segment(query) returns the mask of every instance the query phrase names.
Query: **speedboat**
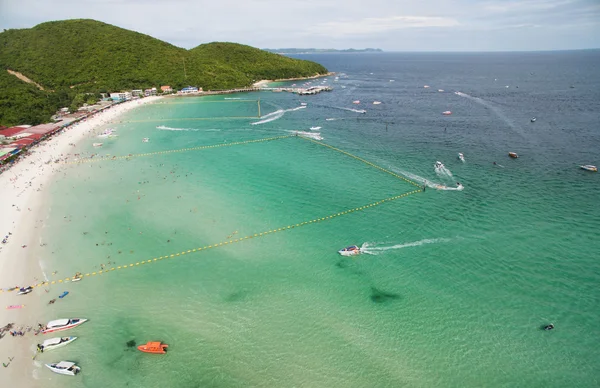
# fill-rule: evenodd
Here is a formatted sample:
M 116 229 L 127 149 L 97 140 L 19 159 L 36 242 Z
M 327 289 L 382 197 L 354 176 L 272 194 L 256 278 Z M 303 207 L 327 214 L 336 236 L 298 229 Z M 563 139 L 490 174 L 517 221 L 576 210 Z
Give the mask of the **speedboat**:
M 323 127 L 317 126 L 313 127 L 310 127 L 310 130 L 318 130 L 322 128 Z
M 46 365 L 49 369 L 58 374 L 74 376 L 80 372 L 81 368 L 74 363 L 69 361 L 61 361 L 57 363 L 47 364 Z
M 508 153 L 509 157 L 514 158 L 518 158 L 518 154 L 514 152 L 510 152 Z
M 37 345 L 38 350 L 43 353 L 43 352 L 65 346 L 77 339 L 77 337 L 72 336 L 70 337 L 59 337 L 53 338 L 43 341 L 43 343 Z
M 358 100 L 356 100 L 351 103 L 355 104 L 360 104 L 360 101 Z
M 80 325 L 88 321 L 87 319 L 75 318 L 69 319 L 62 319 L 50 321 L 46 326 L 41 332 L 43 334 L 70 329 Z
M 438 92 L 444 92 L 444 90 L 442 89 L 438 89 Z
M 442 115 L 450 115 L 453 113 L 450 111 L 446 111 L 442 112 Z
M 359 247 L 355 245 L 354 245 L 342 249 L 338 251 L 339 254 L 343 256 L 350 256 L 357 255 L 361 253 L 361 251 Z
M 427 85 L 422 86 L 425 88 L 429 88 L 431 86 Z
M 598 170 L 599 169 L 595 166 L 593 165 L 584 165 L 580 166 L 580 168 L 585 170 L 593 172 L 597 172 Z
M 143 138 L 142 142 L 147 143 L 149 140 L 149 138 Z
M 375 101 L 374 100 L 373 105 L 378 105 L 382 103 L 379 101 Z
M 93 146 L 96 147 L 100 147 L 104 144 L 102 143 L 93 143 Z
M 463 162 L 465 162 L 465 159 L 463 153 L 460 153 L 459 151 L 458 155 L 458 159 Z
M 168 347 L 168 345 L 167 344 L 163 344 L 160 342 L 149 342 L 143 345 L 139 345 L 137 348 L 141 351 L 146 353 L 161 354 L 165 354 Z
M 532 122 L 535 122 L 536 120 L 536 118 L 534 117 L 533 118 L 532 117 L 530 121 Z
M 307 106 L 307 103 L 305 102 L 301 102 L 300 105 L 303 106 Z
M 444 166 L 440 161 L 436 161 L 435 165 L 434 163 L 434 168 L 436 169 L 440 169 L 444 168 Z
M 20 288 L 18 292 L 17 291 L 17 295 L 24 295 L 32 292 L 33 290 L 34 289 L 30 286 L 24 288 Z

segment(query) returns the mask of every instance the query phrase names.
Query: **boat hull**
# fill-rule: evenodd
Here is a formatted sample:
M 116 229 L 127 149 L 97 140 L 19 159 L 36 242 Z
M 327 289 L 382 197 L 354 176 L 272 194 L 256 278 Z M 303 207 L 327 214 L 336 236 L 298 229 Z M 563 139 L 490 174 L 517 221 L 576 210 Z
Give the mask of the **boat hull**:
M 46 329 L 41 331 L 42 334 L 46 334 L 54 332 L 67 330 L 78 326 L 88 321 L 86 320 L 88 319 L 83 319 L 77 322 L 78 323 L 63 326 Z

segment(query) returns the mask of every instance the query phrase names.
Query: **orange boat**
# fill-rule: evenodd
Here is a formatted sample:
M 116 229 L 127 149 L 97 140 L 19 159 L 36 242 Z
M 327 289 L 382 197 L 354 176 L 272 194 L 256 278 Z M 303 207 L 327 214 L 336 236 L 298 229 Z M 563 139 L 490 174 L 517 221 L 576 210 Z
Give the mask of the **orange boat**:
M 145 344 L 138 346 L 138 350 L 142 351 L 142 352 L 158 354 L 164 354 L 166 353 L 166 349 L 168 346 L 167 344 L 163 344 L 160 342 L 149 342 Z
M 509 152 L 508 155 L 512 158 L 518 158 L 518 154 L 514 152 Z

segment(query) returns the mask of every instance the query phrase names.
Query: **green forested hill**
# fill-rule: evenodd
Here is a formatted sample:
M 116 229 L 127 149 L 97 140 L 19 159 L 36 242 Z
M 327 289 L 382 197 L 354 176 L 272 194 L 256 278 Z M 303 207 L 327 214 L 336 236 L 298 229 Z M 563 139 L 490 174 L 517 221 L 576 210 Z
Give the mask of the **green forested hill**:
M 317 63 L 289 58 L 247 46 L 231 43 L 211 43 L 201 45 L 191 50 L 186 50 L 143 34 L 131 31 L 93 20 L 82 19 L 42 23 L 30 29 L 8 30 L 0 33 L 0 71 L 5 74 L 0 75 L 0 124 L 8 125 L 23 122 L 27 116 L 23 110 L 31 108 L 32 102 L 42 96 L 47 102 L 32 104 L 49 111 L 58 108 L 57 103 L 67 107 L 71 101 L 63 102 L 78 93 L 87 92 L 108 92 L 136 88 L 158 87 L 165 84 L 178 89 L 189 84 L 212 90 L 248 86 L 255 80 L 300 77 L 327 73 L 326 69 Z M 47 91 L 41 91 L 15 78 L 22 86 L 5 77 L 15 77 L 6 73 L 6 69 L 17 71 L 43 86 Z M 10 108 L 16 112 L 3 112 L 6 108 L 5 102 L 13 99 L 13 94 L 18 97 Z M 25 103 L 27 93 L 31 94 L 31 101 Z M 62 97 L 50 96 L 60 92 Z M 7 117 L 15 117 L 15 121 Z

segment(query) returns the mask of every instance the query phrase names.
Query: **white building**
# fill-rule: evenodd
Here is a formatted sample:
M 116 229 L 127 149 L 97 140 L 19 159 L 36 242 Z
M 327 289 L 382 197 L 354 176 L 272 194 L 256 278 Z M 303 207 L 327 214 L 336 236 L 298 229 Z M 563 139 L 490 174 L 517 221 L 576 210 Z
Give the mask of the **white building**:
M 137 96 L 141 96 L 145 93 L 140 89 L 136 89 L 138 90 L 132 90 L 131 92 L 132 96 L 136 97 Z
M 130 92 L 120 92 L 116 93 L 111 93 L 110 96 L 112 100 L 116 101 L 120 101 L 131 100 L 132 98 L 132 93 Z

